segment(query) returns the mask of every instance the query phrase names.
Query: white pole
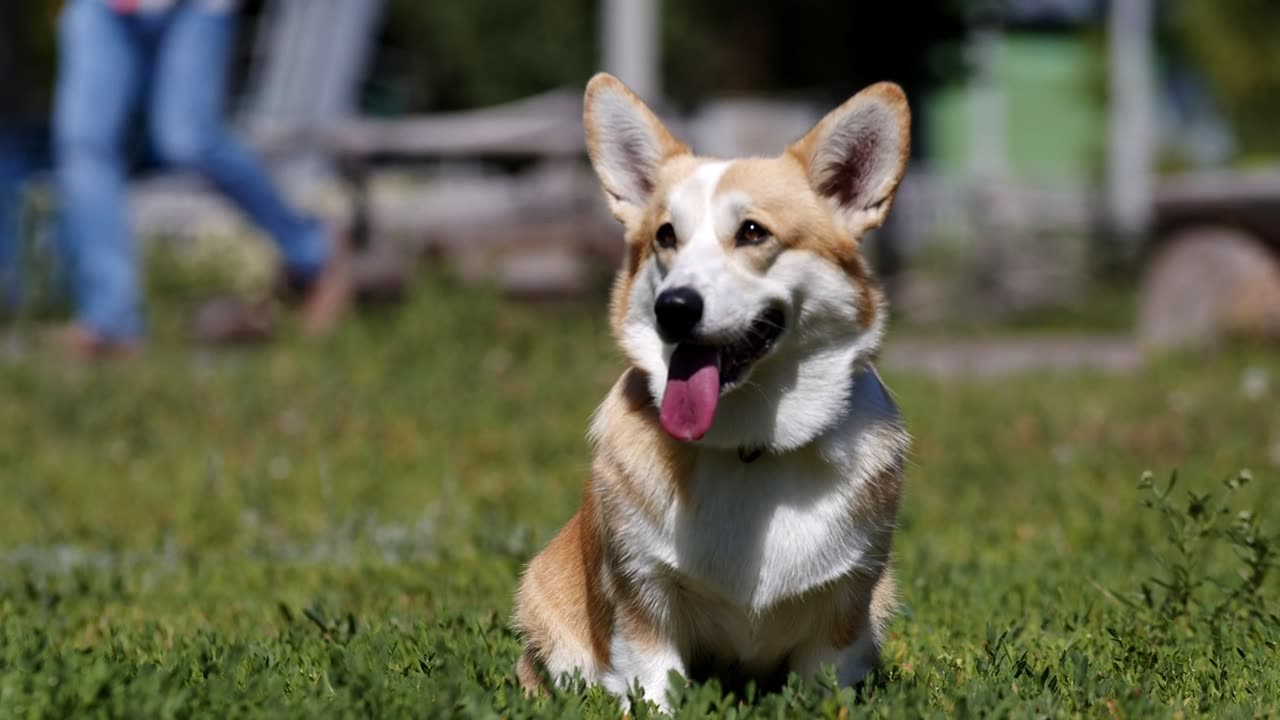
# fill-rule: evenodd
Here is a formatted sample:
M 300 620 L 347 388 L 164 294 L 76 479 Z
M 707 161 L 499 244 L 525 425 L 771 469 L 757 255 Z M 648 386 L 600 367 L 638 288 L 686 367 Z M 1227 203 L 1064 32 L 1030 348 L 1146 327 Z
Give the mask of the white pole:
M 661 92 L 659 38 L 659 0 L 604 0 L 602 8 L 602 55 L 604 69 L 616 76 L 648 102 L 657 102 Z
M 996 183 L 1005 181 L 1009 173 L 1005 116 L 1006 112 L 1004 95 L 1000 83 L 1000 67 L 1002 60 L 1002 40 L 1000 30 L 990 24 L 973 29 L 969 44 L 973 72 L 969 81 L 970 169 L 975 179 L 981 183 Z
M 1109 128 L 1107 182 L 1109 219 L 1112 228 L 1122 240 L 1137 240 L 1149 229 L 1152 213 L 1152 179 L 1154 143 L 1153 60 L 1152 40 L 1153 12 L 1151 0 L 1111 0 L 1108 21 L 1109 88 Z

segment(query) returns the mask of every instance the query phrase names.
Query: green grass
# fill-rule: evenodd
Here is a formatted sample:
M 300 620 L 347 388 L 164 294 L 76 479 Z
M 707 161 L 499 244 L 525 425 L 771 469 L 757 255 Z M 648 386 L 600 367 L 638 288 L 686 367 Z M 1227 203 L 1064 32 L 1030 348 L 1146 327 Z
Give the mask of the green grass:
M 158 339 L 144 363 L 91 369 L 63 366 L 37 355 L 0 369 L 0 717 L 617 716 L 619 706 L 598 689 L 576 689 L 549 699 L 525 700 L 513 681 L 518 642 L 506 625 L 517 573 L 576 507 L 589 460 L 584 432 L 590 412 L 621 369 L 598 305 L 536 309 L 503 304 L 492 295 L 429 279 L 409 307 L 356 322 L 322 346 L 287 340 L 260 352 L 208 354 L 181 347 L 162 306 Z M 1256 352 L 1161 362 L 1137 376 L 1035 376 L 982 384 L 945 383 L 888 372 L 915 439 L 896 552 L 903 605 L 888 642 L 879 684 L 857 692 L 793 679 L 780 694 L 725 695 L 713 684 L 682 689 L 676 714 L 754 716 L 1273 716 L 1280 712 L 1280 623 L 1273 553 L 1280 552 L 1280 358 Z M 1252 481 L 1234 490 L 1226 482 L 1248 467 Z M 1174 469 L 1179 483 L 1163 494 Z

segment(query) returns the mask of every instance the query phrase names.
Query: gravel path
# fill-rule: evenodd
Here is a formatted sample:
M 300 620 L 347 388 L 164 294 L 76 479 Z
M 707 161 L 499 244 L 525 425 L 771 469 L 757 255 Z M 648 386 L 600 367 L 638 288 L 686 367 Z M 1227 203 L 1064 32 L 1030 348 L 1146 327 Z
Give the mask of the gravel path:
M 891 338 L 887 341 L 880 364 L 887 369 L 913 371 L 944 378 L 965 377 L 992 378 L 1034 371 L 1068 371 L 1084 369 L 1116 373 L 1130 373 L 1140 368 L 1144 361 L 1143 354 L 1130 336 L 1063 336 L 972 339 L 905 337 Z

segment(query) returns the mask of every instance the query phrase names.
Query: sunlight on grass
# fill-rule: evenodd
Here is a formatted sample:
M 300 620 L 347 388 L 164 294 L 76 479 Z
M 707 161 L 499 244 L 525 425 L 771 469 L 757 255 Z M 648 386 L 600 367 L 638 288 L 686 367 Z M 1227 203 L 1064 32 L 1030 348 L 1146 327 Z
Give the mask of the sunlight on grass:
M 253 352 L 209 353 L 184 347 L 163 304 L 155 346 L 141 364 L 91 369 L 62 366 L 33 356 L 0 369 L 0 715 L 61 717 L 89 711 L 128 716 L 472 715 L 615 716 L 619 709 L 599 688 L 525 701 L 512 678 L 518 644 L 506 624 L 519 568 L 573 511 L 590 461 L 585 429 L 591 411 L 622 368 L 597 304 L 531 308 L 434 278 L 402 309 L 361 319 L 325 345 L 290 340 Z M 1252 715 L 1280 709 L 1275 527 L 1280 523 L 1280 359 L 1258 352 L 1160 362 L 1134 377 L 1082 373 L 967 384 L 887 373 L 915 438 L 896 553 L 904 609 L 887 644 L 883 683 L 860 692 L 795 681 L 773 696 L 727 697 L 713 684 L 681 690 L 678 715 L 843 716 L 844 710 L 894 717 L 921 715 Z

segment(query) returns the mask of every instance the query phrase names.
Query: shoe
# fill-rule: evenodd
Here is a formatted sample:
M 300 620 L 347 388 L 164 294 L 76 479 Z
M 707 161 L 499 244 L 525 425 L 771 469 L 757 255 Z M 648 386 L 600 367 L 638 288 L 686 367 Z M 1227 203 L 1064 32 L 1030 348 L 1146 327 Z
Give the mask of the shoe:
M 281 298 L 298 308 L 301 328 L 306 335 L 315 338 L 326 337 L 332 333 L 349 308 L 352 300 L 353 288 L 350 254 L 347 245 L 345 234 L 334 230 L 330 235 L 334 239 L 333 252 L 327 264 L 315 275 L 304 278 L 285 270 L 279 284 Z

